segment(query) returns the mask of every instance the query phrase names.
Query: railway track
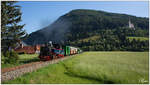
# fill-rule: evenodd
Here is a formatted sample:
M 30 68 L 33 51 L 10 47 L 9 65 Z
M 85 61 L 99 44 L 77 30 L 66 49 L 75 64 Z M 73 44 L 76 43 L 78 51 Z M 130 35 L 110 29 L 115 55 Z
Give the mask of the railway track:
M 38 62 L 34 62 L 26 64 L 21 65 L 19 66 L 8 68 L 4 68 L 0 71 L 3 73 L 16 70 L 17 69 L 25 68 L 26 67 L 31 66 L 35 64 L 39 64 L 44 62 L 40 61 Z
M 44 61 L 46 62 L 41 61 L 37 62 L 33 62 L 31 63 L 18 66 L 10 68 L 5 68 L 1 70 L 1 81 L 3 82 L 8 80 L 12 80 L 26 73 L 32 72 L 37 70 L 38 69 L 49 65 L 50 64 L 54 64 L 60 62 L 58 61 L 62 61 L 65 60 L 74 56 L 73 54 L 73 56 L 69 56 L 62 58 L 56 59 L 49 61 Z

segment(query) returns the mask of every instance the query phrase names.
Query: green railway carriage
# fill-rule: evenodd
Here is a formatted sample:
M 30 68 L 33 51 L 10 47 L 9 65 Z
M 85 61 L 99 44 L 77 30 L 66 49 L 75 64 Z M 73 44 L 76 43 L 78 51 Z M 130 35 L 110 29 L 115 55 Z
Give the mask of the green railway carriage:
M 71 55 L 70 54 L 70 46 L 63 46 L 65 56 Z
M 66 46 L 67 48 L 67 55 L 70 55 L 70 46 Z
M 64 55 L 67 56 L 75 54 L 78 54 L 82 52 L 82 50 L 78 48 L 70 46 L 63 46 L 62 48 L 64 51 Z

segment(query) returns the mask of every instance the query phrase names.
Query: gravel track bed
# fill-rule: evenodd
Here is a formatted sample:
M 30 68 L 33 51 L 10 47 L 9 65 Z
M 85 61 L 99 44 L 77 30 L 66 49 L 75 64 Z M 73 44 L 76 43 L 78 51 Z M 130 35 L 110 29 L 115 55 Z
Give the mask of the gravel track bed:
M 41 62 L 43 61 L 35 62 L 34 62 L 27 64 L 22 65 L 10 68 L 5 68 L 1 70 L 1 81 L 4 82 L 2 81 L 12 80 L 26 73 L 34 71 L 38 69 L 46 66 L 50 64 L 59 63 L 57 62 L 65 60 L 74 56 L 68 56 L 66 57 L 57 59 L 49 61 Z

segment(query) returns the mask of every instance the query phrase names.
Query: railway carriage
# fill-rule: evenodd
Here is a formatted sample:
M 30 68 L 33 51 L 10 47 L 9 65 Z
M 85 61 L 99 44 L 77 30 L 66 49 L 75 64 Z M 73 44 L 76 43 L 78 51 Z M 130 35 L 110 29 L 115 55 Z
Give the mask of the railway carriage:
M 64 51 L 64 55 L 67 56 L 71 55 L 70 54 L 70 47 L 68 46 L 63 46 Z

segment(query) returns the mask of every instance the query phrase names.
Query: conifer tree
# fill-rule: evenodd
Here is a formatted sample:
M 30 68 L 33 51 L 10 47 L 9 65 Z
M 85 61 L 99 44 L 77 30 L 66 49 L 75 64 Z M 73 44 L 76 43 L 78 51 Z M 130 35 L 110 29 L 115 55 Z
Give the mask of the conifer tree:
M 21 16 L 22 14 L 20 10 L 21 7 L 17 5 L 15 5 L 16 1 L 2 1 L 1 4 L 1 47 L 3 52 L 5 52 L 9 50 L 11 49 L 9 48 L 14 48 L 16 45 L 16 43 L 25 38 L 27 34 L 23 28 L 25 24 L 21 25 L 19 22 L 21 21 Z

